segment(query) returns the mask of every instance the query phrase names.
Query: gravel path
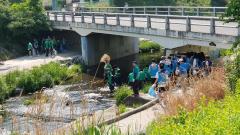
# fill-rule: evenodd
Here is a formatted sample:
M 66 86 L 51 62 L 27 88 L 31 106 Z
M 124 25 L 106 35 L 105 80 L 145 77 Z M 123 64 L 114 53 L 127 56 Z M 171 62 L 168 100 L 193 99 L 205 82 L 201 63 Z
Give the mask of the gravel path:
M 46 64 L 53 61 L 59 61 L 71 59 L 74 57 L 80 55 L 77 53 L 63 53 L 65 54 L 60 54 L 54 57 L 46 57 L 43 55 L 32 57 L 33 56 L 28 56 L 20 57 L 15 59 L 9 60 L 3 62 L 3 65 L 0 65 L 0 74 L 2 74 L 6 73 L 10 71 L 17 70 L 29 69 L 35 66 L 39 66 L 45 64 Z

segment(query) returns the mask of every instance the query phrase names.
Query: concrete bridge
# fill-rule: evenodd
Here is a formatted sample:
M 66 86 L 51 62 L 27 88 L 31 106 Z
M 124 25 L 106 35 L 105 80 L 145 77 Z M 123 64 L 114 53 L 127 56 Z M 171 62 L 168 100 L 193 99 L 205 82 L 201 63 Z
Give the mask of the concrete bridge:
M 99 60 L 102 54 L 107 53 L 111 55 L 113 59 L 115 59 L 137 53 L 138 51 L 138 39 L 143 38 L 151 40 L 160 44 L 166 48 L 170 49 L 186 45 L 207 46 L 214 46 L 217 48 L 229 48 L 231 45 L 240 34 L 240 29 L 237 23 L 230 23 L 226 24 L 213 14 L 215 16 L 185 16 L 184 14 L 178 15 L 169 15 L 130 13 L 114 13 L 104 12 L 93 12 L 91 9 L 91 12 L 60 12 L 56 11 L 46 12 L 52 24 L 54 29 L 74 31 L 81 35 L 81 41 L 82 55 L 84 60 L 87 65 L 95 65 Z

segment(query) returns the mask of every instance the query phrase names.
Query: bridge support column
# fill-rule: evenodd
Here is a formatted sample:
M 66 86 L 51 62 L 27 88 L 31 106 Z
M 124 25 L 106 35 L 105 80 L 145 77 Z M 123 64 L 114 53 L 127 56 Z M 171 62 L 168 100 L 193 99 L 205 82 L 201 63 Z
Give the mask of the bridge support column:
M 97 65 L 99 63 L 100 59 L 103 54 L 109 54 L 112 60 L 121 58 L 127 56 L 135 54 L 139 52 L 139 48 L 138 47 L 139 43 L 139 39 L 137 38 L 121 36 L 110 35 L 104 34 L 93 34 L 86 36 L 82 36 L 81 39 L 82 57 L 86 65 L 89 66 Z

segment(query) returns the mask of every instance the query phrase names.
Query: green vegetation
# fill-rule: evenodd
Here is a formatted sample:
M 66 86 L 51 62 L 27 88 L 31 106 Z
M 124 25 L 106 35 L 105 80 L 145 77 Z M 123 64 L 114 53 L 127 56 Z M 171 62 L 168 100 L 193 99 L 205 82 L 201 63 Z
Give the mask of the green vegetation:
M 128 98 L 127 97 L 132 95 L 133 93 L 131 89 L 127 86 L 122 86 L 116 90 L 115 94 L 116 104 L 119 105 L 123 103 L 124 99 Z
M 146 52 L 150 52 L 152 49 L 154 52 L 159 51 L 160 51 L 161 47 L 160 45 L 154 42 L 145 40 L 142 40 L 140 43 L 139 48 L 141 52 L 145 53 Z
M 82 126 L 82 122 L 81 121 L 77 121 L 76 124 L 76 130 L 72 129 L 73 130 L 71 134 L 74 135 L 122 135 L 119 129 L 114 126 L 110 126 L 108 127 L 104 125 L 102 126 L 97 126 L 97 124 L 94 124 L 94 122 L 91 123 L 93 124 L 88 127 Z
M 147 134 L 152 135 L 157 135 L 168 134 L 166 135 L 174 134 L 178 135 L 193 134 L 207 134 L 205 135 L 216 134 L 222 135 L 229 134 L 240 134 L 240 113 L 239 115 L 240 110 L 239 106 L 240 102 L 240 68 L 239 70 L 240 64 L 240 40 L 234 43 L 232 49 L 226 50 L 223 54 L 229 56 L 230 60 L 226 64 L 227 79 L 229 85 L 228 89 L 232 90 L 227 94 L 223 100 L 217 100 L 219 101 L 214 100 L 210 101 L 206 104 L 206 99 L 192 111 L 188 113 L 184 108 L 180 109 L 177 115 L 164 118 L 157 120 L 149 125 L 147 130 Z M 231 0 L 228 5 L 229 7 L 226 12 L 225 16 L 230 17 L 230 19 L 226 19 L 226 22 L 236 21 L 240 23 L 240 16 L 239 12 L 240 8 L 240 4 L 239 0 Z
M 32 97 L 31 99 L 27 99 L 23 101 L 23 104 L 27 106 L 30 105 L 34 103 L 34 99 Z
M 126 105 L 122 104 L 121 103 L 118 107 L 118 112 L 121 114 L 127 112 L 127 108 Z
M 226 22 L 238 22 L 240 25 L 240 11 L 239 13 L 240 7 L 240 1 L 238 0 L 230 0 L 228 3 L 228 8 L 225 13 L 223 17 L 227 17 L 225 18 L 224 18 Z
M 136 0 L 113 0 L 113 4 L 116 6 L 125 6 L 123 5 L 127 2 L 129 5 L 130 6 L 225 6 L 228 0 L 140 0 L 142 1 Z M 239 0 L 235 0 L 237 1 Z
M 59 63 L 53 62 L 50 63 L 39 67 L 34 67 L 33 69 L 24 71 L 16 71 L 10 72 L 5 75 L 0 76 L 0 97 L 1 97 L 0 101 L 2 101 L 13 94 L 16 88 L 20 88 L 24 89 L 24 93 L 31 93 L 37 91 L 35 90 L 40 90 L 44 87 L 52 87 L 55 85 L 60 84 L 65 81 L 72 78 L 72 76 L 76 76 L 80 74 L 82 70 L 81 71 L 81 66 L 77 65 L 73 65 L 70 69 L 66 66 Z
M 184 110 L 179 111 L 178 115 L 172 117 L 168 117 L 154 122 L 148 127 L 147 132 L 148 135 L 158 135 L 162 134 L 167 135 L 176 134 L 174 135 L 196 134 L 206 134 L 204 135 L 217 134 L 221 135 L 230 134 L 234 135 L 236 134 L 240 134 L 240 129 L 239 131 L 240 123 L 240 116 L 239 112 L 240 110 L 239 106 L 240 102 L 240 95 L 235 95 L 237 96 L 229 96 L 225 97 L 224 101 L 214 101 L 210 102 L 207 106 L 203 104 L 198 107 L 192 112 L 188 112 Z
M 149 89 L 152 85 L 151 83 L 147 83 L 146 85 L 145 83 L 143 89 L 141 89 L 141 92 L 146 93 L 144 94 L 148 93 Z
M 44 8 L 42 6 L 42 1 L 40 0 L 23 0 L 22 2 L 18 2 L 16 3 L 11 1 L 5 0 L 0 0 L 0 47 L 1 45 L 0 52 L 0 60 L 4 60 L 9 58 L 10 57 L 16 57 L 16 55 L 23 54 L 25 49 L 25 46 L 28 41 L 34 37 L 38 36 L 41 32 L 48 30 L 50 30 L 50 24 L 45 14 Z

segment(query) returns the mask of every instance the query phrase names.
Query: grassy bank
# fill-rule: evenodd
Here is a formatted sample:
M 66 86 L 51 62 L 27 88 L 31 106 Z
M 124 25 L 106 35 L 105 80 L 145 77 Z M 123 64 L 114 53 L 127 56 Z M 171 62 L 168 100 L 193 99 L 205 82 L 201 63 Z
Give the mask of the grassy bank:
M 154 122 L 148 127 L 147 132 L 148 135 L 173 135 L 171 134 L 180 135 L 192 134 L 201 135 L 215 134 L 222 135 L 232 134 L 233 135 L 240 134 L 240 129 L 239 131 L 240 123 L 240 110 L 239 106 L 240 102 L 240 96 L 238 95 L 236 96 L 230 95 L 225 97 L 224 101 L 213 101 L 209 102 L 207 106 L 204 104 L 199 105 L 194 111 L 190 112 L 189 112 L 185 110 L 179 110 L 179 112 L 176 116 L 160 119 Z
M 23 89 L 24 94 L 25 93 L 32 93 L 38 90 L 40 90 L 44 87 L 48 87 L 46 88 L 52 87 L 55 85 L 60 84 L 73 78 L 82 72 L 81 68 L 82 67 L 78 65 L 74 65 L 69 68 L 66 66 L 59 63 L 53 62 L 51 62 L 51 63 L 38 67 L 34 67 L 32 70 L 16 71 L 10 72 L 5 75 L 0 76 L 0 99 L 1 103 L 5 99 L 11 96 L 14 96 L 15 92 L 17 88 Z

